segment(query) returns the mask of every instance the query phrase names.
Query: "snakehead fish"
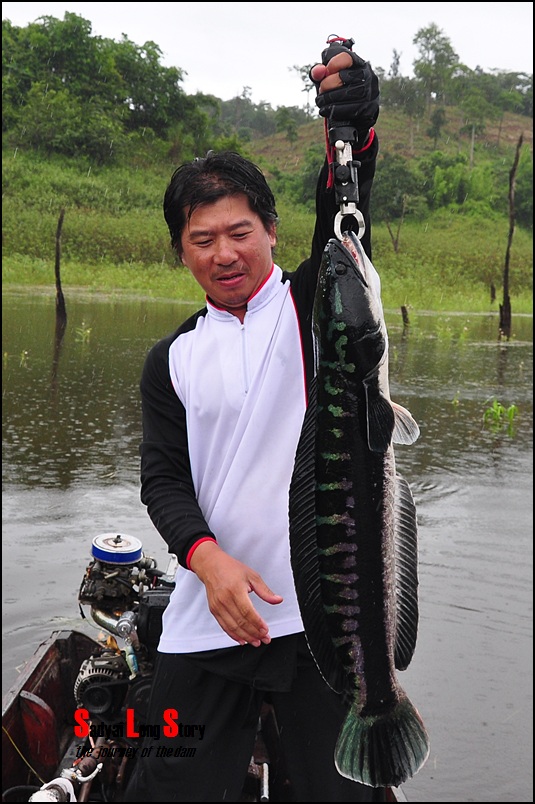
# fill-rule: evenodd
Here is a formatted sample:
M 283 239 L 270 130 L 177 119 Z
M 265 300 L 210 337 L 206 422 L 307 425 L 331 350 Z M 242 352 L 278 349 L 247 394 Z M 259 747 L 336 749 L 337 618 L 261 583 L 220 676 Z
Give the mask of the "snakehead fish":
M 316 369 L 296 456 L 289 503 L 291 560 L 297 595 L 309 648 L 325 681 L 348 702 L 348 711 L 336 744 L 335 763 L 340 775 L 373 787 L 397 786 L 418 772 L 429 754 L 428 736 L 420 716 L 397 680 L 396 672 L 409 666 L 415 647 L 418 621 L 417 532 L 415 505 L 407 482 L 396 472 L 393 443 L 413 444 L 420 432 L 409 411 L 391 401 L 388 384 L 388 339 L 380 297 L 379 277 L 356 236 L 347 232 L 340 241 L 331 239 L 323 253 L 313 314 Z

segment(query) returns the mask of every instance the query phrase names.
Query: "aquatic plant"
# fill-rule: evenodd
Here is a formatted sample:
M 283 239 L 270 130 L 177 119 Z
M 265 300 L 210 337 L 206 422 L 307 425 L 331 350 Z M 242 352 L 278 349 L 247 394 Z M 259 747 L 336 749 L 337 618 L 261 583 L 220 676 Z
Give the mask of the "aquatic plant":
M 76 341 L 86 344 L 89 342 L 91 332 L 92 328 L 87 326 L 83 320 L 80 326 L 75 329 L 76 335 Z
M 514 436 L 514 421 L 518 411 L 517 405 L 513 404 L 506 407 L 494 397 L 490 406 L 486 408 L 483 416 L 484 422 L 493 432 L 497 432 L 505 428 L 510 436 Z

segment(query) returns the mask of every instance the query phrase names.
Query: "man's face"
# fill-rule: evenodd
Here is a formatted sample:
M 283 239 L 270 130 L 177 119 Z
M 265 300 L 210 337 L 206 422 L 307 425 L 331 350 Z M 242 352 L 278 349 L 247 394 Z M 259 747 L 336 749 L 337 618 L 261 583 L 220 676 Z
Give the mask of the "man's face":
M 241 194 L 222 198 L 214 203 L 199 206 L 193 213 L 182 234 L 181 245 L 181 259 L 215 305 L 235 314 L 243 321 L 247 303 L 266 279 L 272 268 L 272 249 L 276 243 L 275 223 L 269 233 L 265 228 L 259 216 L 251 210 L 247 197 Z

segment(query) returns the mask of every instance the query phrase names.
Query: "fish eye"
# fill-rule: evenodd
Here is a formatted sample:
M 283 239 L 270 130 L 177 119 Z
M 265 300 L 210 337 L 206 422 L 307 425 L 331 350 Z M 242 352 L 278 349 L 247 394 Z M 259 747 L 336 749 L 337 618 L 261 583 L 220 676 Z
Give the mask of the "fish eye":
M 337 262 L 335 266 L 335 273 L 338 275 L 343 275 L 347 273 L 347 267 L 344 263 L 340 262 Z

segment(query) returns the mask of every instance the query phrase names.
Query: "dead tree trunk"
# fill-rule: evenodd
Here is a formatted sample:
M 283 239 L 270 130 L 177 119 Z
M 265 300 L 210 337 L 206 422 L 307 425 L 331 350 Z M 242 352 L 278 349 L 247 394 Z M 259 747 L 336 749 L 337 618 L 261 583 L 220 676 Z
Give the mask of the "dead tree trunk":
M 67 320 L 66 306 L 61 284 L 60 264 L 61 258 L 61 234 L 65 211 L 63 208 L 60 213 L 56 232 L 55 255 L 56 316 L 55 319 L 55 331 L 51 378 L 51 390 L 54 395 L 57 388 L 57 375 L 62 343 L 66 328 Z
M 56 234 L 55 253 L 55 275 L 56 297 L 56 331 L 58 330 L 58 326 L 64 330 L 66 326 L 67 318 L 65 300 L 62 290 L 60 269 L 61 253 L 61 233 L 66 209 L 62 209 L 59 216 Z
M 503 275 L 503 303 L 499 307 L 500 312 L 499 323 L 499 339 L 505 337 L 508 341 L 511 336 L 511 329 L 512 319 L 511 304 L 509 292 L 509 280 L 510 254 L 515 225 L 515 209 L 514 202 L 516 173 L 518 165 L 521 147 L 523 142 L 523 135 L 521 134 L 518 141 L 513 165 L 509 174 L 509 229 Z

